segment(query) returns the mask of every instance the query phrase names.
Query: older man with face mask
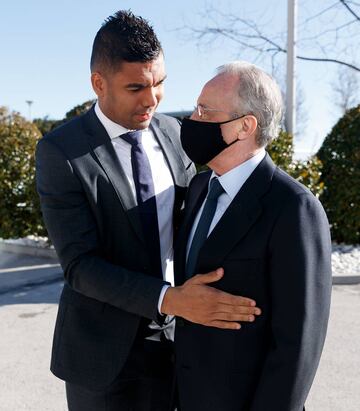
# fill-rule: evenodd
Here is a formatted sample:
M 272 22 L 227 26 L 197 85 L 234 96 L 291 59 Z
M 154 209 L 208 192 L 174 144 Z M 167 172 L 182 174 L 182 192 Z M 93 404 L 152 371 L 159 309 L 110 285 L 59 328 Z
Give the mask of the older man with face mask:
M 322 206 L 309 190 L 274 165 L 265 148 L 278 133 L 282 110 L 281 93 L 275 81 L 256 66 L 238 61 L 219 67 L 217 75 L 204 86 L 192 117 L 183 121 L 181 132 L 182 145 L 189 158 L 200 164 L 207 164 L 211 170 L 196 176 L 191 182 L 186 202 L 186 210 L 175 253 L 175 281 L 185 287 L 189 281 L 219 267 L 224 268 L 224 276 L 212 286 L 220 290 L 253 298 L 261 309 L 262 315 L 253 322 L 243 323 L 240 329 L 223 330 L 200 325 L 178 317 L 175 336 L 180 411 L 302 411 L 319 362 L 325 337 L 329 312 L 331 285 L 331 247 L 328 222 Z M 164 310 L 171 312 L 171 305 Z

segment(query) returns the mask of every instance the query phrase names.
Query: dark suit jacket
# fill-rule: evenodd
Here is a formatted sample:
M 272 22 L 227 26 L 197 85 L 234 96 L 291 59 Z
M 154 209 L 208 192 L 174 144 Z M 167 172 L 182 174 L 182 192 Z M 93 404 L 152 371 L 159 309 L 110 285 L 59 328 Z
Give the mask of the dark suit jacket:
M 119 373 L 128 355 L 139 326 L 140 319 L 159 320 L 157 307 L 160 290 L 166 282 L 153 276 L 149 255 L 144 239 L 135 199 L 109 137 L 92 108 L 89 112 L 59 128 L 41 140 L 37 147 L 37 184 L 44 220 L 50 237 L 58 254 L 65 278 L 65 284 L 60 301 L 54 336 L 51 369 L 55 375 L 67 381 L 99 390 L 109 385 Z M 179 137 L 179 124 L 175 119 L 162 115 L 155 115 L 150 126 L 163 151 L 171 172 L 175 187 L 174 223 L 175 227 L 187 186 L 194 173 L 194 166 L 181 149 Z
M 331 285 L 331 245 L 327 218 L 320 203 L 306 188 L 276 167 L 267 155 L 243 186 L 200 250 L 196 272 L 205 273 L 220 267 L 224 267 L 225 275 L 214 287 L 234 294 L 254 298 L 263 313 L 252 323 L 243 323 L 240 330 L 224 330 L 198 325 L 178 318 L 175 335 L 179 394 L 182 411 L 302 411 L 318 365 L 325 337 L 329 312 Z M 206 194 L 210 172 L 196 175 L 190 185 L 185 207 L 185 219 L 179 233 L 175 254 L 175 278 L 178 285 L 184 282 L 184 266 L 187 240 L 195 216 Z

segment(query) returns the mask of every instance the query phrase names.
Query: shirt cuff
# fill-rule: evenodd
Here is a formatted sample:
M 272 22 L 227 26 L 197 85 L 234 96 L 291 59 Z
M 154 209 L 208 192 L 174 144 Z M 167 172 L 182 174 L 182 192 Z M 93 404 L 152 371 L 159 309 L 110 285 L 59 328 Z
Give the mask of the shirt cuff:
M 164 285 L 161 291 L 158 302 L 158 311 L 160 315 L 164 315 L 161 311 L 161 307 L 165 294 L 165 293 L 170 286 L 171 285 L 167 284 L 165 285 Z

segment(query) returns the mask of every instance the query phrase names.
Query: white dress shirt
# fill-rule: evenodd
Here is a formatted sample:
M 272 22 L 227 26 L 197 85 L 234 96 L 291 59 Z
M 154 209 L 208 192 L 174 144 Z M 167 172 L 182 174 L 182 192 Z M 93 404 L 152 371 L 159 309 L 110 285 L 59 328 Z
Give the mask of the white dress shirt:
M 162 150 L 150 129 L 145 129 L 142 133 L 142 144 L 149 160 L 153 179 L 156 201 L 159 231 L 161 259 L 164 280 L 174 285 L 173 260 L 173 212 L 175 193 L 173 179 Z M 95 112 L 98 118 L 106 130 L 111 140 L 116 153 L 131 187 L 136 202 L 136 190 L 134 182 L 131 161 L 131 145 L 118 136 L 130 131 L 109 119 L 101 110 L 97 102 L 95 105 Z M 168 285 L 164 287 L 160 295 L 158 307 L 160 312 L 161 303 Z
M 214 216 L 209 228 L 208 236 L 217 224 L 236 195 L 255 169 L 266 155 L 265 149 L 261 149 L 257 154 L 248 160 L 224 174 L 218 177 L 213 171 L 209 180 L 209 185 L 213 178 L 217 177 L 224 190 L 224 192 L 218 197 L 217 206 Z M 206 199 L 205 199 L 195 218 L 188 240 L 187 247 L 187 252 L 186 256 L 188 257 L 189 250 L 201 215 L 205 204 Z

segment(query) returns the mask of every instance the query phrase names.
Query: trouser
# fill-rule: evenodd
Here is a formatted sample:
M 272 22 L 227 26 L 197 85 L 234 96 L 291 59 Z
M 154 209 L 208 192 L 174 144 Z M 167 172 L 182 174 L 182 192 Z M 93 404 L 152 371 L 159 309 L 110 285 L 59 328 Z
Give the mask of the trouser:
M 66 382 L 66 392 L 69 411 L 169 411 L 174 410 L 174 359 L 172 343 L 143 340 L 135 343 L 121 372 L 114 382 L 105 390 L 101 391 L 95 391 L 70 383 Z

